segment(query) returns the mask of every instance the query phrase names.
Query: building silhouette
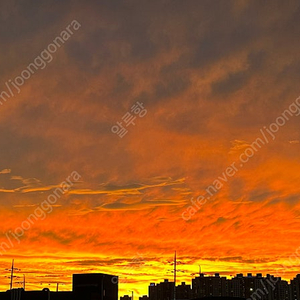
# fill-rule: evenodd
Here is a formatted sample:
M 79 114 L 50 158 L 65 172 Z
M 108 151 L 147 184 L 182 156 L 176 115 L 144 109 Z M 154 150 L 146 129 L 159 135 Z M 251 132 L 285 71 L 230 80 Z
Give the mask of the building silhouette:
M 175 295 L 177 300 L 261 300 L 300 300 L 300 274 L 290 281 L 290 285 L 287 281 L 269 274 L 263 277 L 261 273 L 253 275 L 249 272 L 246 276 L 239 274 L 229 279 L 221 276 L 216 272 L 214 276 L 201 273 L 191 280 L 193 284 L 189 285 L 183 282 L 175 287 L 175 283 L 166 279 L 162 282 L 158 283 L 151 283 L 148 289 L 149 295 L 140 297 L 139 300 L 174 300 Z M 26 291 L 22 288 L 16 289 L 11 289 L 5 292 L 0 292 L 0 300 L 118 300 L 118 277 L 113 275 L 98 273 L 90 273 L 88 274 L 73 274 L 72 291 L 53 292 L 46 288 L 40 291 Z M 119 300 L 133 300 L 131 296 L 125 295 Z M 174 288 L 176 288 L 176 294 L 174 292 Z
M 112 275 L 105 274 L 99 273 L 92 274 L 73 274 L 73 291 L 76 300 L 88 299 L 95 300 L 93 299 L 105 300 L 109 300 L 118 299 L 118 285 L 115 281 L 117 277 Z
M 265 277 L 260 273 L 253 275 L 249 273 L 245 276 L 242 274 L 238 274 L 234 277 L 230 279 L 221 276 L 217 272 L 214 276 L 210 275 L 207 276 L 200 272 L 199 276 L 192 279 L 192 286 L 181 283 L 181 285 L 176 286 L 176 300 L 195 299 L 229 299 L 268 300 L 300 300 L 300 273 L 293 279 L 292 279 L 290 284 L 286 281 L 272 275 L 268 274 Z M 166 280 L 158 284 L 152 283 L 149 286 L 149 300 L 174 300 L 174 282 L 170 282 Z
M 148 294 L 149 300 L 157 300 L 157 285 L 154 283 L 150 283 L 149 287 L 148 288 Z
M 152 283 L 150 285 L 148 291 L 149 289 L 149 299 L 152 300 L 173 300 L 174 298 L 174 282 L 169 282 L 168 279 L 165 279 L 164 281 L 158 284 Z
M 179 299 L 189 299 L 193 298 L 192 293 L 191 286 L 186 284 L 185 282 L 182 282 L 180 285 L 176 286 L 176 298 Z
M 210 296 L 228 296 L 228 288 L 227 284 L 226 279 L 225 277 L 220 277 L 219 273 L 216 273 L 215 276 L 206 276 L 202 273 L 197 277 L 193 279 L 192 280 L 192 297 L 195 298 L 200 298 Z
M 132 300 L 132 297 L 128 295 L 123 295 L 125 296 L 121 296 L 120 299 L 121 300 Z
M 291 280 L 290 287 L 290 299 L 292 300 L 296 300 L 300 299 L 300 274 L 297 274 L 295 278 Z
M 5 292 L 0 292 L 0 300 L 69 300 L 118 300 L 118 278 L 117 276 L 99 273 L 94 273 L 90 274 L 73 274 L 73 287 L 72 291 L 58 292 L 51 292 L 47 287 L 41 291 L 25 291 L 23 288 L 19 289 L 12 289 Z

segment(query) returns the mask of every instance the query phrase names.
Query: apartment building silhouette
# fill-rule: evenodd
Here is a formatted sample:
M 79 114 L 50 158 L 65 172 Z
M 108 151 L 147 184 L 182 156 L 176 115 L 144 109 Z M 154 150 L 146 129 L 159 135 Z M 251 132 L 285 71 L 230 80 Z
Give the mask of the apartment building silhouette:
M 268 274 L 264 276 L 260 273 L 253 275 L 249 272 L 245 277 L 243 274 L 239 274 L 229 279 L 217 273 L 214 276 L 210 275 L 207 276 L 200 272 L 199 276 L 192 279 L 192 286 L 188 285 L 183 282 L 181 285 L 176 286 L 176 300 L 211 298 L 219 297 L 219 299 L 234 299 L 269 300 L 300 300 L 300 273 L 289 283 L 281 278 Z M 174 300 L 174 283 L 167 280 L 163 280 L 165 281 L 157 284 L 153 283 L 150 284 L 148 289 L 149 293 L 149 300 Z

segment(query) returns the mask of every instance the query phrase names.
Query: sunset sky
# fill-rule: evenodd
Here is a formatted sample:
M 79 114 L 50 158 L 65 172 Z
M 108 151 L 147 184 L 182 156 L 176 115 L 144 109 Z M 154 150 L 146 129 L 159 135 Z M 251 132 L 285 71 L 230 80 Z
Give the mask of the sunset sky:
M 5 249 L 0 257 L 0 291 L 9 289 L 9 268 L 14 257 L 16 270 L 15 288 L 25 273 L 27 289 L 57 288 L 55 282 L 61 282 L 60 290 L 71 290 L 72 273 L 99 272 L 120 276 L 119 294 L 146 294 L 150 282 L 159 282 L 165 278 L 172 280 L 172 259 L 176 249 L 179 263 L 178 282 L 185 281 L 189 284 L 200 266 L 206 275 L 218 272 L 229 277 L 238 273 L 276 273 L 288 280 L 300 271 L 300 160 L 300 101 L 295 102 L 300 95 L 300 1 L 188 0 L 62 0 L 2 0 L 0 6 L 0 93 L 6 100 L 0 99 L 0 243 Z M 128 132 L 122 138 L 111 130 L 128 112 L 135 116 L 134 124 L 126 126 Z M 206 194 L 206 188 L 220 181 L 218 191 L 197 208 L 190 202 Z M 280 116 L 288 109 L 293 112 L 273 137 L 267 132 Z M 131 112 L 131 106 L 141 102 L 148 113 L 141 117 Z M 44 201 L 64 184 L 65 190 L 52 205 Z M 254 152 L 250 145 L 258 138 L 263 139 L 263 132 L 269 140 Z M 27 67 L 32 63 L 38 66 L 25 81 Z M 243 164 L 240 158 L 247 148 L 252 157 Z M 63 36 L 63 43 L 54 51 L 53 40 Z M 33 214 L 38 218 L 29 224 L 28 217 Z M 230 177 L 225 171 L 234 163 Z M 19 228 L 31 225 L 22 233 Z M 68 177 L 72 184 L 65 184 Z M 19 234 L 19 241 L 12 235 Z

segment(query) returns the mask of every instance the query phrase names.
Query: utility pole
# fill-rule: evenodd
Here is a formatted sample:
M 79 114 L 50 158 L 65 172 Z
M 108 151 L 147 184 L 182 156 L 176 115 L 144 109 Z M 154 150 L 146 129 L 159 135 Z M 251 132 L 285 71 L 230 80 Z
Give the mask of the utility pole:
M 11 272 L 10 279 L 10 290 L 12 290 L 13 286 L 14 270 L 21 270 L 17 268 L 14 268 L 14 258 L 12 261 L 12 265 L 11 269 L 6 269 L 6 270 Z
M 175 250 L 174 263 L 174 300 L 176 300 L 176 252 Z
M 56 292 L 60 291 L 59 290 L 59 285 L 64 285 L 64 283 L 62 282 L 56 282 Z
M 10 289 L 11 290 L 12 290 L 13 282 L 13 277 L 14 263 L 14 258 L 12 261 L 11 274 Z

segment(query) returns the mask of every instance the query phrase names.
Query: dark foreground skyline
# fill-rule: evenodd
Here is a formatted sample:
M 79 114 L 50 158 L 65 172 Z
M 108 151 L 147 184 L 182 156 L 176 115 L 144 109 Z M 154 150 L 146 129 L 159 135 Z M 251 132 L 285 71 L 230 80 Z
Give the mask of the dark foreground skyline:
M 229 279 L 217 273 L 212 276 L 201 273 L 192 280 L 190 285 L 182 281 L 180 285 L 166 279 L 159 283 L 150 283 L 148 289 L 148 294 L 138 298 L 141 300 L 181 300 L 200 299 L 208 297 L 226 297 L 230 299 L 267 300 L 300 300 L 300 273 L 289 282 L 271 274 L 264 276 L 260 273 L 253 275 L 249 273 L 245 276 L 241 273 Z M 23 288 L 11 288 L 8 291 L 0 293 L 0 300 L 12 299 L 17 300 L 25 299 L 36 300 L 48 299 L 59 300 L 118 300 L 119 284 L 119 276 L 100 273 L 87 273 L 85 274 L 73 274 L 72 291 L 67 291 L 59 292 L 58 289 L 54 292 L 47 288 L 37 291 L 27 291 L 25 288 L 25 278 Z M 134 292 L 132 290 L 132 296 L 124 295 L 120 297 L 120 300 L 133 300 Z

